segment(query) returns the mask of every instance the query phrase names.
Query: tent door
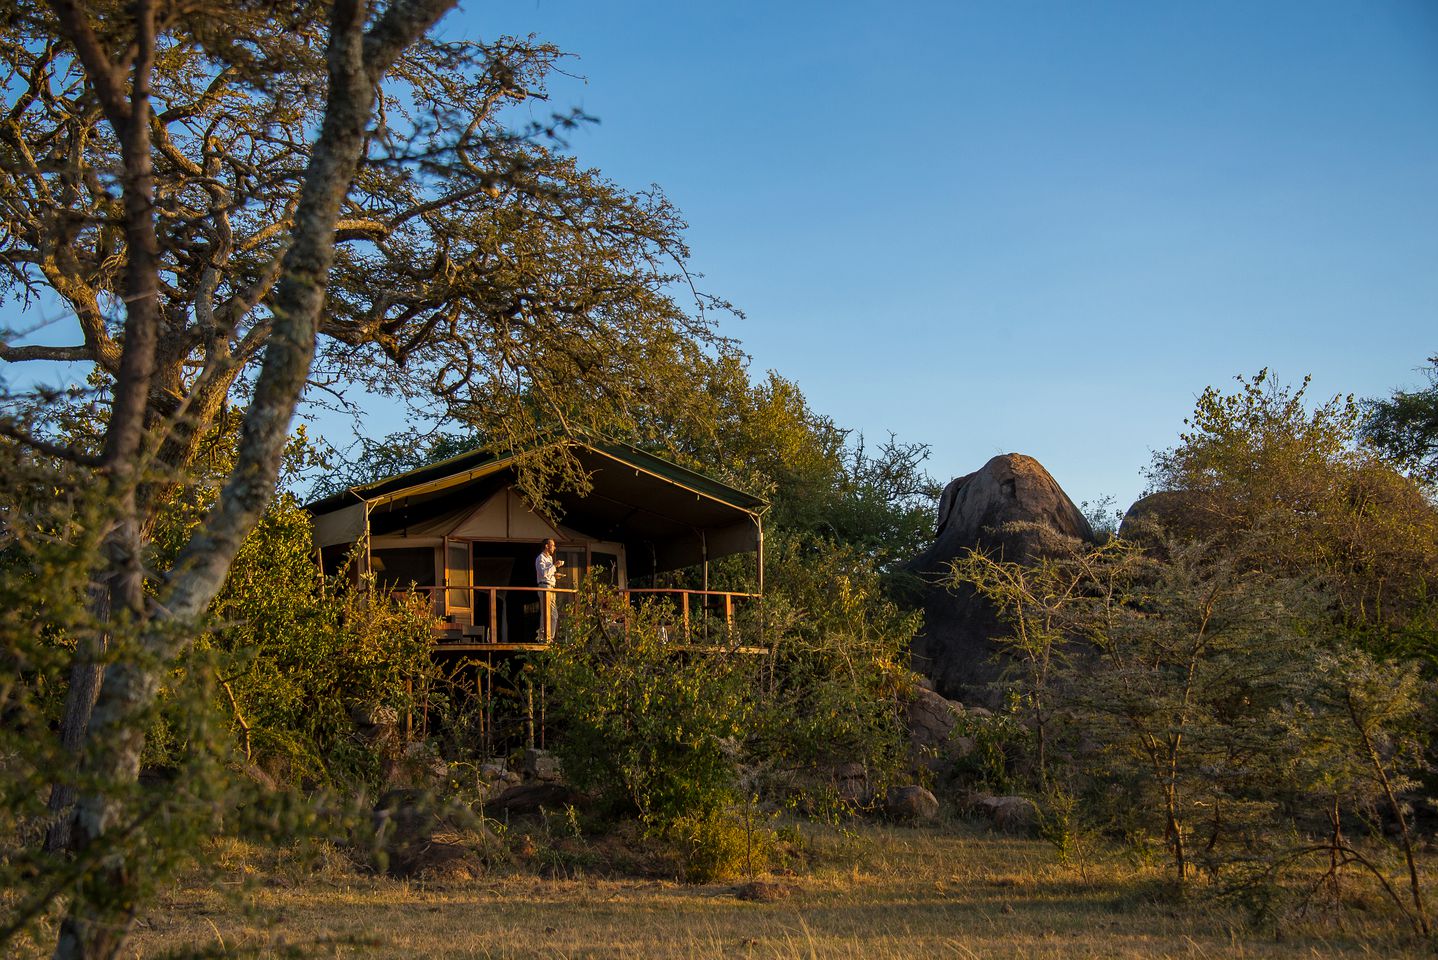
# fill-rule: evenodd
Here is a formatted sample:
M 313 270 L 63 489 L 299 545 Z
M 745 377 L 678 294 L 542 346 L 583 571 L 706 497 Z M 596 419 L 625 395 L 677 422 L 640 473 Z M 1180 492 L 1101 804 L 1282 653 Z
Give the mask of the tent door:
M 467 625 L 473 622 L 473 601 L 471 555 L 471 545 L 469 541 L 446 539 L 445 544 L 445 575 L 446 613 L 454 618 L 454 622 Z

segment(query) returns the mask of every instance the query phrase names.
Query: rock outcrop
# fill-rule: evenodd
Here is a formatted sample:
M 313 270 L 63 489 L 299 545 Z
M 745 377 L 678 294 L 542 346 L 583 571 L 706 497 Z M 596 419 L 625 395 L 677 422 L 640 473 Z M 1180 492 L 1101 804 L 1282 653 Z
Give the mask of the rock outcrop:
M 967 588 L 950 589 L 943 584 L 952 561 L 971 549 L 980 549 L 1006 560 L 1026 562 L 1067 552 L 1084 542 L 1092 542 L 1095 536 L 1087 520 L 1044 467 L 1032 457 L 1012 453 L 994 457 L 978 471 L 949 482 L 941 496 L 934 544 L 907 566 L 927 583 L 923 600 L 925 626 L 914 645 L 914 666 L 945 697 L 968 703 L 993 703 L 994 695 L 990 685 L 1003 669 L 994 660 L 995 647 L 991 638 L 1004 630 L 990 604 Z

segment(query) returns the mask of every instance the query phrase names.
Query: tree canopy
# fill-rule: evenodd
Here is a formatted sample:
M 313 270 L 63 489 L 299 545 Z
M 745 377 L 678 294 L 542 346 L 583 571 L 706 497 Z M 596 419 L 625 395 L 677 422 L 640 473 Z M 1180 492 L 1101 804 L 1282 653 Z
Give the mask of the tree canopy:
M 311 381 L 334 391 L 355 383 L 450 417 L 482 423 L 493 438 L 519 437 L 539 419 L 599 427 L 663 399 L 678 404 L 691 375 L 728 346 L 715 336 L 704 311 L 724 305 L 700 296 L 687 311 L 671 294 L 685 276 L 684 222 L 658 190 L 628 193 L 554 148 L 553 137 L 584 118 L 558 113 L 546 126 L 511 130 L 504 108 L 545 98 L 545 76 L 562 55 L 550 45 L 512 38 L 448 42 L 422 36 L 366 81 L 377 83 L 376 112 L 360 132 L 352 184 L 336 201 L 332 260 L 316 281 L 324 296 Z M 301 184 L 317 152 L 326 101 L 326 13 L 312 5 L 257 3 L 216 9 L 154 5 L 152 61 L 143 68 L 150 106 L 144 144 L 127 147 L 101 94 L 118 97 L 127 80 L 121 60 L 91 66 L 62 31 L 66 13 L 23 6 L 10 15 L 0 38 L 0 56 L 11 76 L 3 131 L 3 290 L 29 305 L 56 296 L 77 322 L 79 343 L 0 345 L 0 359 L 84 361 L 118 379 L 124 344 L 121 304 L 138 295 L 155 298 L 155 349 L 145 412 L 147 429 L 165 434 L 167 463 L 184 463 L 222 405 L 248 393 L 248 378 L 274 332 L 277 288 L 299 215 Z M 88 25 L 95 47 L 120 51 L 134 44 L 133 23 L 117 9 Z M 123 172 L 143 159 L 150 198 L 139 198 Z M 144 224 L 145 270 L 139 270 L 127 215 Z

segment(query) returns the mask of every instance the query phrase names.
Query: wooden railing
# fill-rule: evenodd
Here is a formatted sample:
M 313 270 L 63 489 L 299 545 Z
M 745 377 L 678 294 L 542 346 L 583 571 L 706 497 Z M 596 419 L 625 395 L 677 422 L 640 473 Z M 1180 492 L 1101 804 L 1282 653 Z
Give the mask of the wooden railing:
M 504 645 L 544 644 L 553 640 L 557 619 L 555 615 L 577 591 L 565 588 L 475 586 L 471 587 L 414 587 L 413 592 L 428 593 L 436 616 L 435 636 L 437 641 L 445 644 Z M 639 588 L 617 591 L 629 607 L 647 600 L 672 598 L 679 617 L 678 627 L 685 641 L 693 636 L 697 624 L 722 623 L 727 634 L 733 627 L 736 604 L 758 599 L 759 594 L 736 591 L 712 591 L 669 588 Z M 521 617 L 525 636 L 510 636 L 511 616 L 509 606 L 512 601 L 524 604 Z M 470 607 L 451 606 L 448 596 L 458 591 L 467 591 L 470 596 Z M 395 591 L 395 597 L 412 591 Z M 531 624 L 534 628 L 534 633 L 527 633 Z

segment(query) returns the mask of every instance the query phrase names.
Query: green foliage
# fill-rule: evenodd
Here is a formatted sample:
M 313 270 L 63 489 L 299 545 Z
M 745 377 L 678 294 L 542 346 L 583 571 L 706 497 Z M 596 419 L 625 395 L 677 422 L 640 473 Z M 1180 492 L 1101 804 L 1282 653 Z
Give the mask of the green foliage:
M 1021 734 L 1002 722 L 1003 718 L 1020 719 L 1033 740 L 1035 779 L 1040 788 L 1048 788 L 1050 727 L 1059 708 L 1056 680 L 1070 665 L 1066 631 L 1072 627 L 1068 615 L 1072 607 L 1090 599 L 1085 581 L 1092 579 L 1122 547 L 1111 538 L 1095 551 L 1075 557 L 1044 557 L 1029 565 L 1001 562 L 972 549 L 952 563 L 950 586 L 969 584 L 993 604 L 1000 619 L 1011 627 L 1012 633 L 996 639 L 1008 657 L 1003 679 L 1007 686 L 1009 713 L 983 719 L 974 735 L 990 777 L 1002 777 L 1003 744 Z
M 1435 699 L 1432 684 L 1423 680 L 1416 664 L 1377 660 L 1361 649 L 1339 647 L 1315 657 L 1314 681 L 1306 702 L 1299 702 L 1282 718 L 1292 750 L 1290 766 L 1283 771 L 1283 783 L 1291 783 L 1310 805 L 1323 805 L 1328 827 L 1322 843 L 1299 846 L 1286 858 L 1273 861 L 1268 873 L 1278 874 L 1308 860 L 1327 861 L 1326 882 L 1337 892 L 1341 870 L 1353 866 L 1378 876 L 1386 893 L 1421 936 L 1432 932 L 1408 799 L 1419 786 L 1418 776 L 1429 770 L 1426 753 L 1432 740 L 1431 715 Z M 1344 822 L 1355 814 L 1372 833 L 1386 833 L 1385 823 L 1396 827 L 1396 848 L 1406 870 L 1403 880 L 1391 884 L 1374 852 L 1361 850 L 1344 835 Z
M 720 649 L 683 650 L 677 645 L 681 629 L 672 611 L 658 604 L 622 612 L 623 603 L 601 584 L 591 581 L 563 616 L 559 638 L 545 654 L 542 670 L 559 724 L 558 751 L 568 776 L 580 787 L 595 790 L 612 805 L 633 810 L 650 823 L 667 824 L 689 815 L 711 815 L 735 800 L 739 752 L 753 713 L 753 657 Z
M 268 842 L 336 827 L 329 819 L 349 817 L 354 811 L 288 787 L 352 787 L 379 774 L 381 756 L 354 738 L 350 707 L 388 705 L 401 712 L 408 707 L 407 685 L 427 676 L 430 615 L 426 607 L 394 606 L 375 597 L 368 585 L 320 581 L 312 558 L 309 519 L 288 496 L 277 500 L 240 551 L 229 580 L 211 610 L 211 630 L 163 672 L 156 706 L 145 717 L 149 729 L 140 784 L 101 783 L 77 773 L 54 730 L 62 714 L 65 672 L 78 644 L 93 642 L 96 628 L 84 603 L 89 585 L 82 547 L 53 533 L 70 530 L 79 541 L 90 507 L 79 492 L 34 508 L 30 518 L 49 517 L 41 530 L 15 528 L 0 557 L 0 623 L 6 654 L 0 657 L 0 817 L 0 885 L 15 907 L 0 928 L 0 944 L 21 932 L 104 856 L 129 856 L 146 865 L 123 896 L 147 895 L 194 858 L 207 839 L 223 834 L 260 835 Z M 130 812 L 106 844 L 71 857 L 42 850 L 49 787 L 57 782 L 124 796 Z M 136 633 L 111 620 L 102 660 L 135 654 Z M 268 770 L 282 789 L 257 788 L 250 771 Z
M 315 563 L 311 519 L 291 493 L 278 494 L 238 550 L 223 587 L 210 606 L 207 631 L 196 641 L 196 649 L 213 663 L 212 693 L 228 720 L 242 757 L 285 782 L 314 784 L 377 779 L 382 758 L 355 740 L 352 712 L 384 709 L 401 715 L 413 708 L 413 690 L 429 682 L 432 614 L 427 601 L 415 595 L 396 602 L 378 594 L 371 578 L 322 577 Z M 233 459 L 237 423 L 227 422 L 201 447 L 203 455 L 180 496 L 154 527 L 151 564 L 162 570 L 210 509 Z M 324 461 L 302 428 L 289 444 L 284 474 L 289 479 Z M 150 763 L 168 763 L 166 722 L 151 729 L 160 740 L 146 746 Z M 163 712 L 170 721 L 181 722 L 175 705 Z M 173 691 L 184 684 L 179 673 L 167 685 Z
M 1349 397 L 1309 407 L 1303 386 L 1294 392 L 1272 382 L 1264 371 L 1229 395 L 1210 387 L 1200 398 L 1178 446 L 1155 456 L 1150 478 L 1160 497 L 1133 537 L 1022 566 L 972 554 L 954 564 L 953 583 L 968 584 L 994 604 L 1010 635 L 997 639 L 1012 663 L 1005 679 L 1028 734 L 1006 742 L 1029 755 L 1010 765 L 1043 800 L 1041 826 L 1064 854 L 1093 822 L 1165 850 L 1180 881 L 1207 873 L 1228 890 L 1271 906 L 1284 888 L 1277 878 L 1316 868 L 1335 902 L 1342 872 L 1366 870 L 1422 935 L 1430 929 L 1406 798 L 1423 770 L 1431 691 L 1416 662 L 1393 656 L 1417 654 L 1431 662 L 1435 645 L 1427 586 L 1438 567 L 1438 516 L 1420 489 L 1360 442 L 1358 408 Z M 1355 827 L 1379 836 L 1396 828 L 1395 849 L 1348 840 Z
M 1176 447 L 1156 454 L 1148 476 L 1154 488 L 1212 492 L 1220 499 L 1213 507 L 1230 522 L 1255 519 L 1273 510 L 1301 510 L 1318 506 L 1324 495 L 1323 485 L 1333 467 L 1343 464 L 1352 454 L 1361 412 L 1352 397 L 1334 397 L 1309 410 L 1306 396 L 1308 377 L 1296 391 L 1276 382 L 1265 368 L 1252 378 L 1235 377 L 1240 389 L 1229 394 L 1209 385 L 1200 396 Z
M 1038 835 L 1053 846 L 1060 864 L 1078 866 L 1082 874 L 1097 839 L 1097 835 L 1088 821 L 1088 813 L 1082 798 L 1065 784 L 1054 783 L 1042 792 L 1036 804 Z
M 956 774 L 968 782 L 1005 794 L 1021 791 L 1035 785 L 1029 775 L 1046 769 L 1038 760 L 1033 727 L 1024 722 L 1030 714 L 1031 704 L 1015 687 L 1008 691 L 1002 710 L 982 713 L 968 712 L 957 720 L 953 735 L 969 738 L 973 743 L 972 751 L 956 763 Z
M 1424 372 L 1429 385 L 1416 391 L 1395 391 L 1389 399 L 1368 401 L 1364 404 L 1363 433 L 1366 439 L 1404 469 L 1431 489 L 1438 481 L 1438 356 L 1429 358 L 1429 364 Z
M 477 432 L 454 433 L 439 431 L 429 434 L 417 434 L 411 430 L 388 434 L 380 440 L 359 437 L 355 449 L 347 450 L 342 457 L 335 457 L 335 465 L 316 477 L 310 492 L 311 498 L 318 499 L 348 489 L 403 474 L 464 453 L 484 445 L 484 437 Z
M 1097 649 L 1097 660 L 1072 677 L 1072 698 L 1087 737 L 1105 746 L 1096 759 L 1096 775 L 1121 780 L 1136 772 L 1137 804 L 1154 815 L 1149 827 L 1164 837 L 1180 880 L 1186 877 L 1198 858 L 1213 863 L 1255 843 L 1275 811 L 1271 770 L 1293 746 L 1281 738 L 1279 723 L 1287 706 L 1307 695 L 1315 640 L 1307 619 L 1312 601 L 1301 589 L 1251 570 L 1242 560 L 1197 544 L 1172 545 L 1163 564 L 1118 554 L 1108 562 L 1126 567 L 1106 580 L 1100 608 L 1086 633 Z
M 766 530 L 814 541 L 818 550 L 833 542 L 858 552 L 884 570 L 919 553 L 929 536 L 940 487 L 922 468 L 929 452 L 926 445 L 901 443 L 891 435 L 876 448 L 810 408 L 798 385 L 771 370 L 765 379 L 753 383 L 742 360 L 732 357 L 711 370 L 709 407 L 697 418 L 687 421 L 671 416 L 637 425 L 634 436 L 681 463 L 771 500 Z
M 387 711 L 397 718 L 415 709 L 415 693 L 430 681 L 433 612 L 425 595 L 393 598 L 377 593 L 373 581 L 321 580 L 309 550 L 309 519 L 290 502 L 271 510 L 246 543 L 212 613 L 220 626 L 209 641 L 222 655 L 221 691 L 232 709 L 232 721 L 250 759 L 292 781 L 345 782 L 360 778 L 377 781 L 381 756 L 356 742 L 354 715 Z
M 533 40 L 441 41 L 427 36 L 449 2 L 348 5 L 197 4 L 155 12 L 151 5 L 53 8 L 23 1 L 0 18 L 6 157 L 22 159 L 0 165 L 7 253 L 0 291 L 30 308 L 58 302 L 84 333 L 76 347 L 16 346 L 0 334 L 5 361 L 85 361 L 114 387 L 94 393 L 95 415 L 82 436 L 55 438 L 28 409 L 57 399 L 53 391 L 0 391 L 4 432 L 57 457 L 34 472 L 41 495 L 0 501 L 4 519 L 30 534 L 48 525 L 46 500 L 65 486 L 94 495 L 63 576 L 27 560 L 31 574 L 65 585 L 70 609 L 29 606 L 55 646 L 73 645 L 72 695 L 62 722 L 74 742 L 52 754 L 56 772 L 81 765 L 81 845 L 104 851 L 72 893 L 57 956 L 119 953 L 158 854 L 130 845 L 132 822 L 164 823 L 164 791 L 132 785 L 144 761 L 209 751 L 190 706 L 211 697 L 190 654 L 237 550 L 271 499 L 284 432 L 307 384 L 338 392 L 357 386 L 484 429 L 507 449 L 522 448 L 556 422 L 601 434 L 618 430 L 645 409 L 695 410 L 705 396 L 703 366 L 734 349 L 711 326 L 723 302 L 696 292 L 687 304 L 671 294 L 688 280 L 682 218 L 656 188 L 632 194 L 538 140 L 577 123 L 574 112 L 512 131 L 507 108 L 540 98 L 559 51 Z M 219 686 L 253 748 L 289 753 L 311 768 L 337 743 L 333 708 L 394 689 L 394 663 L 379 637 L 396 627 L 364 606 L 363 592 L 327 611 L 293 582 L 299 595 L 289 610 L 238 587 L 223 603 L 234 620 L 213 640 Z M 205 438 L 234 453 L 222 421 L 235 396 L 248 396 L 245 439 L 217 496 L 202 474 Z M 42 682 L 27 651 L 16 671 L 49 690 L 65 681 L 49 659 Z M 543 463 L 520 478 L 537 504 L 550 477 Z M 314 721 L 297 713 L 295 698 L 313 697 Z
M 881 577 L 869 558 L 856 549 L 835 544 L 816 544 L 796 536 L 768 542 L 770 585 L 765 607 L 766 635 L 771 652 L 767 693 L 755 732 L 756 752 L 775 765 L 822 771 L 838 764 L 861 763 L 869 770 L 871 781 L 880 783 L 897 773 L 905 757 L 906 742 L 901 710 L 915 678 L 907 666 L 908 646 L 920 623 L 920 614 L 905 612 L 883 596 Z

